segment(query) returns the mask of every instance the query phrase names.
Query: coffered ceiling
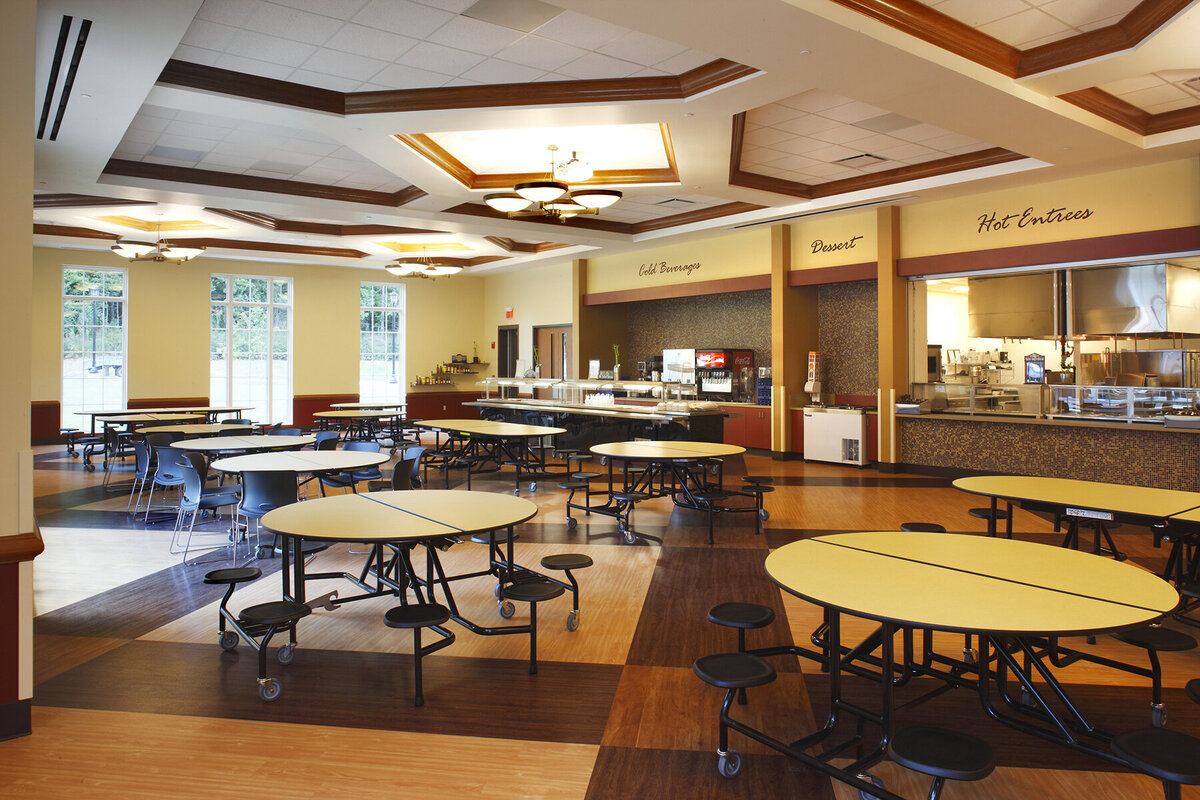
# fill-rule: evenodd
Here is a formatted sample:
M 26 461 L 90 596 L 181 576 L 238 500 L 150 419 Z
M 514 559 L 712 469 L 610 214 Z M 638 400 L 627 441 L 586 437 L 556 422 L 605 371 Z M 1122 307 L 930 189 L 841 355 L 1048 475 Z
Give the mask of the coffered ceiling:
M 476 273 L 636 246 L 664 237 L 710 235 L 716 229 L 895 198 L 925 199 L 1197 154 L 1200 142 L 1200 8 L 1182 0 L 562 0 L 155 0 L 43 0 L 39 1 L 35 233 L 41 245 L 107 248 L 116 237 L 145 238 L 159 226 L 175 240 L 200 239 L 211 257 L 271 259 L 353 266 L 380 266 L 404 253 L 422 252 L 462 263 Z M 625 197 L 613 207 L 563 223 L 547 218 L 508 218 L 483 204 L 483 194 L 548 176 L 550 144 L 559 163 L 574 154 L 594 169 L 585 185 L 619 189 Z

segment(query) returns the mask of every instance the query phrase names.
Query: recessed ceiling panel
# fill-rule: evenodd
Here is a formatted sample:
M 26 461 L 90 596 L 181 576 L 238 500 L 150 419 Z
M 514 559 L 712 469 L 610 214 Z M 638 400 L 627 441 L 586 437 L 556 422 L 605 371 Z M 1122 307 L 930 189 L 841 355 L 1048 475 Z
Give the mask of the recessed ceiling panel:
M 1181 69 L 1164 71 L 1103 85 L 1097 88 L 1151 114 L 1159 114 L 1200 105 L 1200 66 L 1189 70 Z
M 1139 4 L 1139 0 L 917 0 L 931 8 L 1016 48 L 1023 50 L 1057 41 L 1117 23 Z
M 556 163 L 566 162 L 575 153 L 595 170 L 664 169 L 670 166 L 660 125 L 651 123 L 630 125 L 543 128 L 435 133 L 427 135 L 475 174 L 530 173 L 549 170 L 551 152 L 547 149 L 550 144 L 559 148 L 553 153 Z

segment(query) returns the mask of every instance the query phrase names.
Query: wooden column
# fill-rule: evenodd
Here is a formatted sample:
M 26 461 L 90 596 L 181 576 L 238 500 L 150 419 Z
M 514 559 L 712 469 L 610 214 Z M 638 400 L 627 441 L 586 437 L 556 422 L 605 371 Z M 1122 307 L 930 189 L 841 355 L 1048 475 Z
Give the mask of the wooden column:
M 802 393 L 807 374 L 807 353 L 818 348 L 817 287 L 789 287 L 792 246 L 791 238 L 792 230 L 790 225 L 776 225 L 771 228 L 772 378 L 772 452 L 782 454 L 790 451 L 793 439 L 791 406 L 806 399 Z
M 894 400 L 908 391 L 906 281 L 896 274 L 896 264 L 899 254 L 899 207 L 888 206 L 877 209 L 878 251 L 878 312 L 879 354 L 878 360 L 880 397 L 879 410 L 879 440 L 878 462 L 881 469 L 894 469 L 899 457 L 898 429 L 895 423 Z
M 32 201 L 34 186 L 35 76 L 36 4 L 30 1 L 6 4 L 0 39 L 4 80 L 0 85 L 0 105 L 6 112 L 0 116 L 0 173 L 6 178 L 0 185 L 0 239 L 7 245 L 1 268 L 4 290 L 0 297 L 0 319 L 4 320 L 4 344 L 0 351 L 0 371 L 4 376 L 4 387 L 0 395 L 0 411 L 6 423 L 0 431 L 0 739 L 29 734 L 32 690 L 32 558 L 43 549 L 33 516 L 33 462 L 30 444 L 32 385 L 32 266 L 33 262 Z
M 588 263 L 586 259 L 577 259 L 572 264 L 573 325 L 572 360 L 575 375 L 580 378 L 586 378 L 588 374 L 588 360 L 598 359 L 602 370 L 612 369 L 613 363 L 612 344 L 619 345 L 623 363 L 622 368 L 623 377 L 629 379 L 636 370 L 636 364 L 629 360 L 633 355 L 628 348 L 628 324 L 625 304 L 586 305 Z

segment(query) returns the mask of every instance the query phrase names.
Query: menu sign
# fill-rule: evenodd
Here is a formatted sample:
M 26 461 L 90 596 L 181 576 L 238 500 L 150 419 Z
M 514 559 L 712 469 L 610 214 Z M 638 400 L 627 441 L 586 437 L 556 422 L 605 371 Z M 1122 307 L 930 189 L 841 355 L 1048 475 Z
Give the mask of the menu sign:
M 979 234 L 1011 229 L 1020 229 L 1058 224 L 1087 219 L 1094 213 L 1090 208 L 1072 209 L 1065 207 L 1054 207 L 1038 210 L 1031 206 L 1021 211 L 1003 214 L 994 210 L 977 216 Z
M 638 269 L 638 277 L 645 277 L 657 276 L 664 277 L 671 277 L 677 274 L 683 274 L 690 278 L 693 272 L 700 269 L 702 265 L 700 261 L 683 264 L 669 264 L 666 260 L 641 264 Z

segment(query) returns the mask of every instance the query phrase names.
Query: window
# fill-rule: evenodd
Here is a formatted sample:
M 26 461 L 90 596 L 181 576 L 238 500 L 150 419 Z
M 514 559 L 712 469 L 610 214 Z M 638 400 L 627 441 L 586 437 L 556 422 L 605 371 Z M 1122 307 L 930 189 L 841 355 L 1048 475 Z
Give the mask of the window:
M 210 370 L 210 401 L 216 405 L 225 404 L 249 407 L 242 415 L 256 421 L 274 423 L 290 420 L 292 413 L 291 370 L 291 281 L 287 279 L 225 275 L 212 275 L 211 280 Z
M 360 401 L 365 402 L 405 402 L 404 339 L 404 287 L 396 284 L 362 283 L 360 293 Z
M 125 408 L 126 401 L 126 274 L 125 270 L 70 268 L 63 269 L 61 418 L 63 425 L 78 427 L 75 412 Z

